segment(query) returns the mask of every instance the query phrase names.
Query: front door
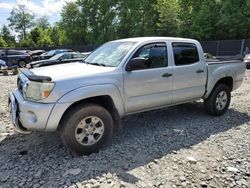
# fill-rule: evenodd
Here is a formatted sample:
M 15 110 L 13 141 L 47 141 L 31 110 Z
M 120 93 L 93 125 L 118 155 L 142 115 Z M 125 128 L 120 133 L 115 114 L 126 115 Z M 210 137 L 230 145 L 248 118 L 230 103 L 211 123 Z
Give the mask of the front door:
M 168 66 L 168 57 L 166 43 L 152 43 L 154 44 L 149 44 L 142 47 L 136 52 L 132 58 L 143 58 L 146 60 L 144 64 L 135 70 L 129 71 L 125 71 L 124 76 L 125 105 L 126 113 L 132 113 L 137 111 L 141 111 L 170 104 L 171 104 L 172 100 L 172 86 L 173 72 L 173 68 Z

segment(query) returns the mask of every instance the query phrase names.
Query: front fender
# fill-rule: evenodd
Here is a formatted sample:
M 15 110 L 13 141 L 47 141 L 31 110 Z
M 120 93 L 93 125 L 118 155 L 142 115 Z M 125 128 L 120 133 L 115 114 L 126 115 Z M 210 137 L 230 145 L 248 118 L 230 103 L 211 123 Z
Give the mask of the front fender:
M 74 103 L 81 100 L 93 97 L 104 96 L 104 95 L 109 96 L 110 96 L 120 116 L 124 116 L 124 106 L 121 93 L 117 87 L 111 84 L 102 84 L 98 85 L 87 86 L 79 88 L 78 88 L 67 93 L 60 98 L 56 103 L 53 109 L 52 110 L 47 122 L 46 131 L 55 131 L 57 128 L 62 117 L 64 113 L 68 108 L 70 106 Z

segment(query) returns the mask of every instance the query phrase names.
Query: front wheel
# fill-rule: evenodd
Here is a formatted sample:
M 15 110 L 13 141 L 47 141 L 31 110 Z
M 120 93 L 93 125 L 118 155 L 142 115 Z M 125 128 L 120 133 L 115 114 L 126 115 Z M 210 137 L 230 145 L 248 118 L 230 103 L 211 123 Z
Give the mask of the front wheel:
M 231 98 L 231 91 L 227 85 L 221 84 L 215 87 L 212 92 L 208 98 L 204 100 L 204 104 L 205 108 L 208 113 L 209 114 L 215 116 L 219 116 L 225 113 L 227 110 L 230 104 Z
M 95 104 L 82 104 L 84 105 L 79 105 L 72 108 L 65 116 L 62 121 L 62 127 L 60 131 L 61 133 L 61 138 L 65 146 L 75 153 L 80 154 L 90 154 L 99 151 L 107 141 L 108 141 L 112 134 L 113 128 L 113 120 L 110 114 L 106 109 L 99 105 Z
M 18 67 L 21 68 L 25 68 L 27 63 L 25 62 L 27 61 L 21 60 L 18 62 Z

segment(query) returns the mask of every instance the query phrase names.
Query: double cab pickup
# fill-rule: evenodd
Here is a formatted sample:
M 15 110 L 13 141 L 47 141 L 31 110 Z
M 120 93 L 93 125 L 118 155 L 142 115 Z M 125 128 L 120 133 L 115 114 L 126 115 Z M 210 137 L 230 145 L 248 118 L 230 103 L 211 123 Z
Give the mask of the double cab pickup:
M 205 59 L 203 50 L 199 42 L 191 39 L 160 37 L 141 37 L 117 40 L 105 43 L 90 54 L 84 61 L 38 68 L 34 69 L 23 69 L 17 80 L 17 88 L 9 94 L 9 103 L 13 125 L 17 131 L 24 134 L 33 131 L 59 131 L 63 142 L 69 149 L 79 154 L 88 154 L 98 151 L 109 140 L 114 128 L 121 126 L 121 119 L 127 115 L 155 109 L 167 107 L 200 99 L 204 99 L 204 106 L 207 112 L 214 116 L 220 116 L 226 112 L 230 104 L 231 92 L 241 86 L 244 77 L 246 66 L 242 60 L 224 61 L 209 61 Z

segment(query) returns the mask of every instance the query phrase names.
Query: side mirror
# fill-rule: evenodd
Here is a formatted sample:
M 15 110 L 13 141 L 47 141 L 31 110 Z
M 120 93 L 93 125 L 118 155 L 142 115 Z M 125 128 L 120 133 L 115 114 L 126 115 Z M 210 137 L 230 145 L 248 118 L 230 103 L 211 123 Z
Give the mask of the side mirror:
M 129 72 L 134 70 L 138 70 L 147 68 L 147 59 L 141 57 L 137 57 L 132 59 L 131 59 L 127 65 L 125 69 L 125 70 Z

